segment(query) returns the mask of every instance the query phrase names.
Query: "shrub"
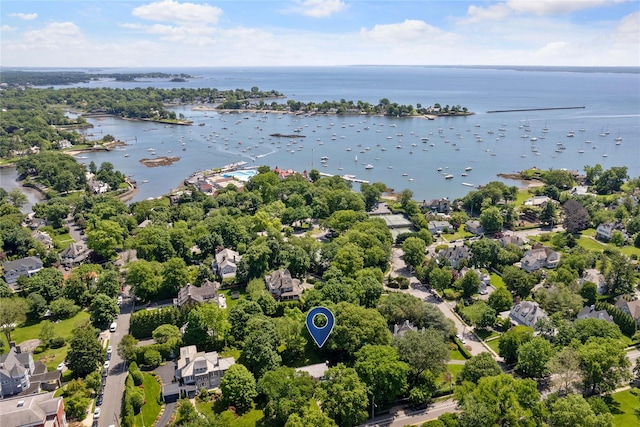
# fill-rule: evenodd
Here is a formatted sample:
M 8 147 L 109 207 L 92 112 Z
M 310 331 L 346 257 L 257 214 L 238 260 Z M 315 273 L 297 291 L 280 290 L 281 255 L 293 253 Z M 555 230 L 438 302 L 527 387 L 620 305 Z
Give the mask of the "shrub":
M 155 367 L 161 364 L 163 359 L 159 351 L 152 349 L 150 349 L 144 352 L 144 359 L 145 365 Z
M 45 347 L 41 345 L 41 346 L 36 347 L 34 351 L 34 354 L 39 354 L 43 352 L 44 352 L 45 348 Z
M 49 347 L 53 349 L 57 349 L 60 348 L 65 345 L 65 340 L 63 337 L 59 336 L 52 338 L 51 341 L 49 343 Z
M 131 376 L 133 380 L 135 386 L 139 386 L 143 384 L 144 378 L 143 374 L 140 370 L 136 370 L 138 371 L 131 372 Z
M 142 389 L 134 389 L 131 394 L 129 398 L 129 400 L 133 408 L 135 414 L 139 413 L 141 409 L 145 402 L 144 390 Z

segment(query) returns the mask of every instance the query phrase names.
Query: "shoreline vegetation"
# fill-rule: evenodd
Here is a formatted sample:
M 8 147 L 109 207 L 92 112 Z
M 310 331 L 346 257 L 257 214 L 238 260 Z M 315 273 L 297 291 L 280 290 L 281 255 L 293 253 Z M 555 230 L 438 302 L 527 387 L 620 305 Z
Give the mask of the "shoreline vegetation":
M 150 158 L 144 158 L 139 160 L 139 162 L 148 167 L 168 166 L 180 160 L 180 157 L 174 156 L 160 156 L 162 157 Z

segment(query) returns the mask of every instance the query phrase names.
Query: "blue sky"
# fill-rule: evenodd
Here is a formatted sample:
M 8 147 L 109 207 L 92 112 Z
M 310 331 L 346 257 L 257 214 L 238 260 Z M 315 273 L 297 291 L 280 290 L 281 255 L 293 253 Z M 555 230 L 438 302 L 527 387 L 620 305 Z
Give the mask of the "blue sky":
M 465 1 L 451 0 L 429 1 L 269 0 L 185 1 L 177 0 L 53 1 L 2 1 L 0 16 L 0 66 L 64 67 L 155 67 L 318 65 L 322 66 L 366 64 L 397 65 L 561 65 L 584 66 L 640 66 L 640 0 L 541 0 Z

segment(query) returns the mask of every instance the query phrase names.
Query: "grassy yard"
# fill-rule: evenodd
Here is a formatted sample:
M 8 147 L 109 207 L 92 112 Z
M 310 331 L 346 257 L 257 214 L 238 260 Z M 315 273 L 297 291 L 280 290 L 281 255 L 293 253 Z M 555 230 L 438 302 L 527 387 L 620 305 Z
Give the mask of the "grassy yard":
M 451 382 L 445 381 L 445 373 L 442 373 L 437 380 L 437 384 L 440 389 L 444 389 L 449 390 L 450 384 L 455 385 L 456 379 L 460 373 L 464 365 L 456 364 L 447 364 L 447 371 L 451 376 Z
M 456 240 L 466 238 L 473 237 L 473 234 L 467 231 L 466 230 L 464 225 L 461 225 L 458 230 L 454 233 L 444 233 L 443 232 L 442 237 L 448 241 Z
M 576 240 L 578 245 L 583 248 L 591 251 L 602 252 L 606 246 L 588 237 L 580 237 L 580 238 Z
M 155 376 L 147 373 L 143 373 L 144 378 L 143 383 L 146 402 L 142 407 L 140 413 L 135 418 L 136 426 L 152 426 L 160 412 L 161 406 L 158 400 L 160 395 L 161 387 Z
M 485 343 L 497 354 L 499 354 L 499 339 L 495 339 L 487 342 Z
M 490 330 L 482 329 L 475 329 L 474 331 L 479 338 L 486 341 L 486 340 L 491 338 L 501 336 L 498 332 Z
M 240 427 L 255 427 L 260 424 L 259 422 L 263 417 L 263 413 L 261 410 L 253 409 L 252 410 L 234 420 L 233 425 Z M 209 419 L 213 419 L 215 416 L 214 406 L 214 402 L 201 402 L 196 399 L 196 408 L 198 412 L 204 415 Z M 228 411 L 224 411 L 223 413 L 230 412 Z
M 506 286 L 502 278 L 502 277 L 495 273 L 491 273 L 490 278 L 490 285 L 497 289 L 500 288 L 505 288 Z
M 225 289 L 227 290 L 222 290 L 218 292 L 224 295 L 226 300 L 227 308 L 229 310 L 239 303 L 241 299 L 247 299 L 247 295 L 245 291 L 243 290 L 237 290 L 240 294 L 240 297 L 237 299 L 232 299 L 230 294 L 236 290 Z
M 460 360 L 462 361 L 467 360 L 462 354 L 456 346 L 454 349 L 450 350 L 450 359 L 453 360 Z
M 516 200 L 515 202 L 516 206 L 522 206 L 526 200 L 527 200 L 532 197 L 532 195 L 529 191 L 528 189 L 522 189 L 518 191 Z
M 613 427 L 627 427 L 640 426 L 640 419 L 635 415 L 634 411 L 639 407 L 640 403 L 639 397 L 631 392 L 634 390 L 627 390 L 622 392 L 614 393 L 609 400 L 607 398 L 607 403 L 613 415 Z
M 637 248 L 633 246 L 625 246 L 621 248 L 621 252 L 630 257 L 635 254 L 639 259 L 640 257 L 640 248 Z

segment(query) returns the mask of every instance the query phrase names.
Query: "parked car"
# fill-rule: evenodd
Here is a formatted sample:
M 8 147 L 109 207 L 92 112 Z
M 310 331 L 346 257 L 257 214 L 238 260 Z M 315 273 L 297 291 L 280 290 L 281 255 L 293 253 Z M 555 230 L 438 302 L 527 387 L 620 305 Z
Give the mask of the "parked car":
M 107 354 L 111 354 L 112 352 L 112 346 L 108 346 L 107 349 Z
M 466 340 L 464 338 L 461 334 L 457 334 L 456 336 L 463 345 L 466 344 Z
M 103 366 L 105 371 L 107 371 L 108 370 L 110 365 L 110 361 L 108 360 L 104 362 L 104 366 Z
M 100 418 L 101 412 L 101 408 L 96 408 L 93 415 L 93 418 L 96 419 Z
M 101 406 L 101 405 L 103 401 L 103 395 L 98 395 L 97 399 L 96 400 L 96 406 Z
M 61 362 L 57 367 L 58 372 L 59 371 L 62 371 L 63 370 L 65 366 L 64 362 Z
M 123 301 L 123 297 L 122 296 L 118 296 L 117 299 L 117 304 L 120 305 L 121 305 Z

